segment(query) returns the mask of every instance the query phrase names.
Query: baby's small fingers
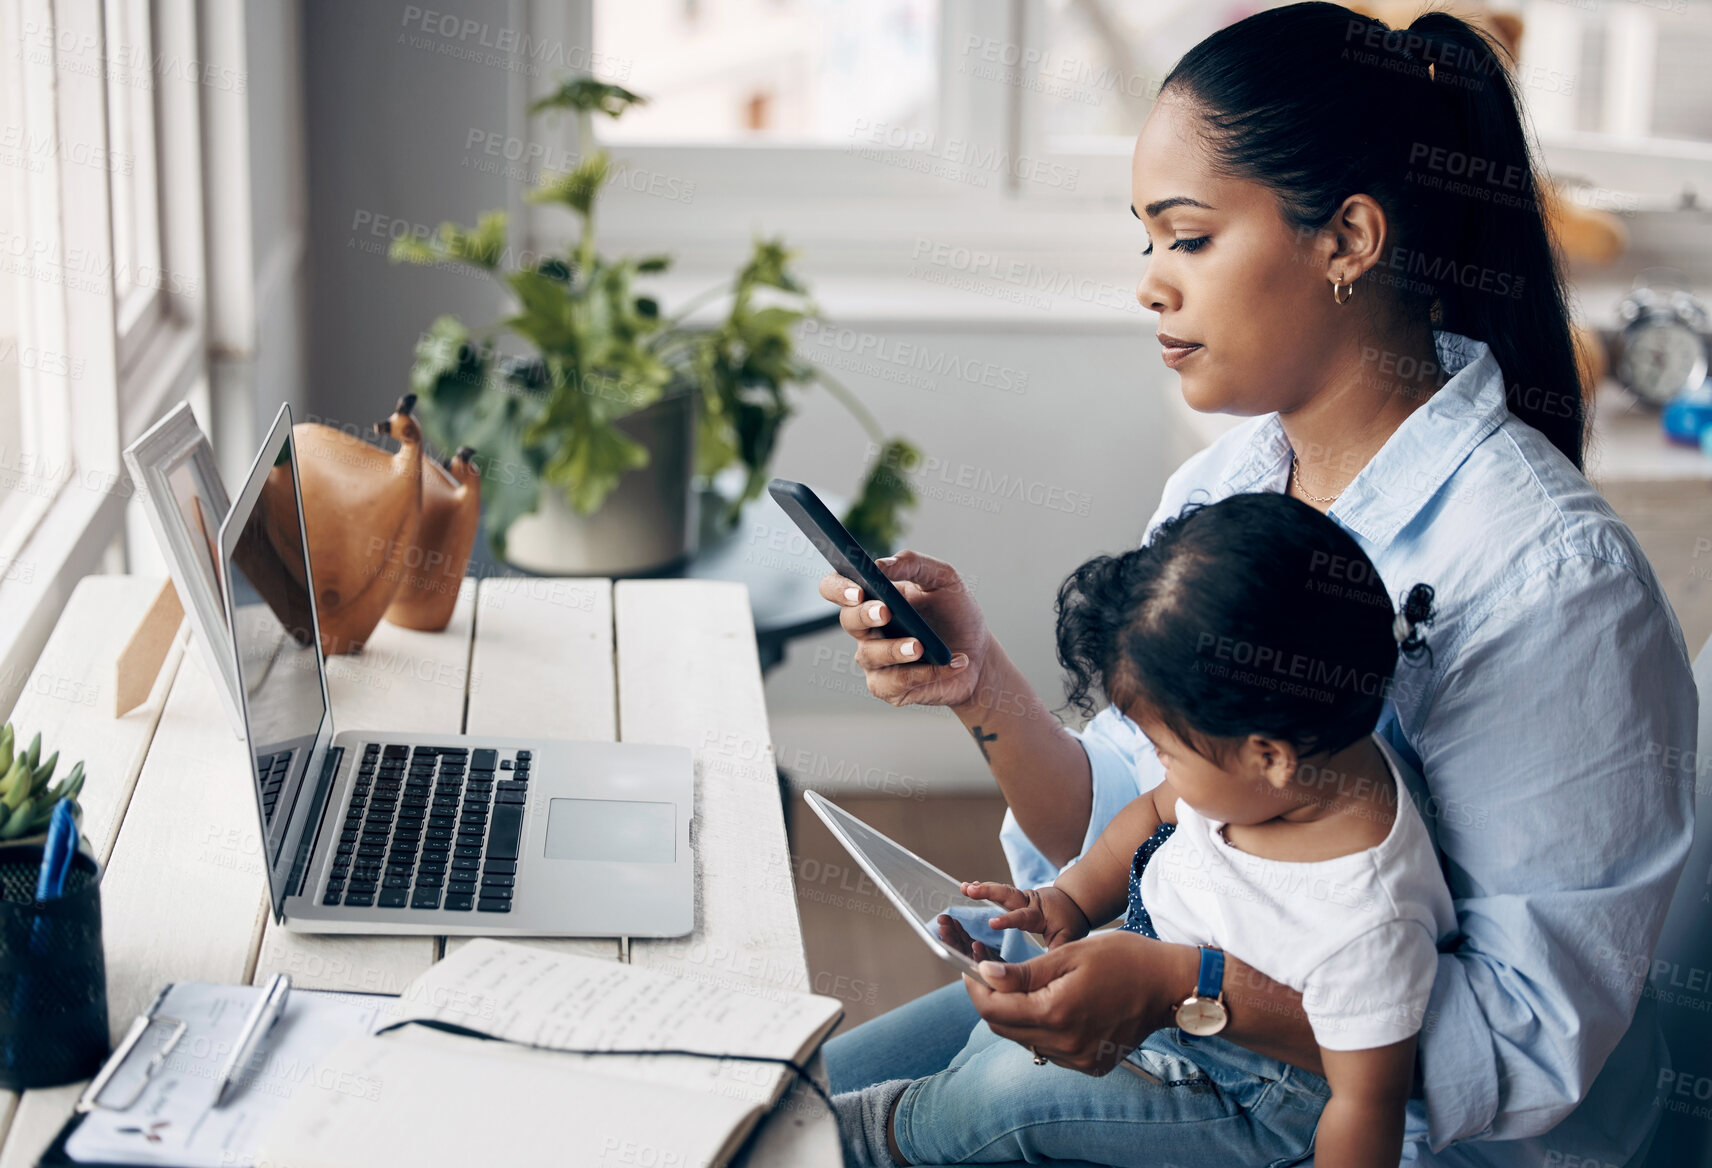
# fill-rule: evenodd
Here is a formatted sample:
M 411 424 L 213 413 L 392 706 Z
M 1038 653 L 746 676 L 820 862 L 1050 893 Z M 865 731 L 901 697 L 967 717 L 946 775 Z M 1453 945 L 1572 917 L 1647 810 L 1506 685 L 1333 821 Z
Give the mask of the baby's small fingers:
M 1025 909 L 1005 913 L 990 919 L 987 923 L 990 928 L 1002 930 L 1016 928 L 1025 928 L 1034 922 L 1032 913 Z
M 974 899 L 987 900 L 1014 911 L 1027 905 L 1027 896 L 1013 886 L 999 882 L 972 882 L 964 886 L 980 891 L 964 893 Z

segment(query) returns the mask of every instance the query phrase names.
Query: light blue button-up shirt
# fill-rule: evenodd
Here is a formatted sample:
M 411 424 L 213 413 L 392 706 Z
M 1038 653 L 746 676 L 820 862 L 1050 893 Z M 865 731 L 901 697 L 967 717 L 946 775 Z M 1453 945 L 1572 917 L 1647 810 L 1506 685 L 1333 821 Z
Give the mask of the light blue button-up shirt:
M 1692 838 L 1693 775 L 1665 763 L 1694 755 L 1698 701 L 1679 625 L 1632 534 L 1586 480 L 1541 434 L 1509 413 L 1501 373 L 1486 343 L 1439 331 L 1434 339 L 1449 381 L 1408 417 L 1328 510 L 1369 555 L 1396 602 L 1417 581 L 1434 586 L 1436 621 L 1426 630 L 1431 659 L 1400 663 L 1379 729 L 1417 771 L 1409 785 L 1434 837 L 1457 910 L 1458 932 L 1440 939 L 1439 967 L 1417 1050 L 1424 1095 L 1408 1105 L 1403 1163 L 1442 1165 L 1624 1164 L 1659 1113 L 1659 1069 L 1669 1063 L 1650 1000 L 1640 998 L 1647 967 Z M 1193 501 L 1285 488 L 1292 448 L 1276 414 L 1244 422 L 1184 464 L 1170 479 L 1149 530 Z M 1124 805 L 1164 777 L 1150 745 L 1129 720 L 1108 706 L 1080 734 L 1092 768 L 1093 810 L 1084 850 Z M 1020 887 L 1049 883 L 1058 873 L 1007 814 L 1001 838 Z

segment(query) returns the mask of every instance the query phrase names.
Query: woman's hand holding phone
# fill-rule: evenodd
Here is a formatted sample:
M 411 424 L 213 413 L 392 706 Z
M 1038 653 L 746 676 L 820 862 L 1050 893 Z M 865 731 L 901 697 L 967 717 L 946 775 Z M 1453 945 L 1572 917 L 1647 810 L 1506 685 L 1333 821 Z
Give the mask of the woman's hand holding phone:
M 923 616 L 954 653 L 950 666 L 936 666 L 921 662 L 921 645 L 912 638 L 887 638 L 879 631 L 892 617 L 883 603 L 867 599 L 860 584 L 835 573 L 822 578 L 819 588 L 822 597 L 841 607 L 840 624 L 859 643 L 854 660 L 863 669 L 869 690 L 875 696 L 895 706 L 918 705 L 960 706 L 976 694 L 989 643 L 984 617 L 953 567 L 945 562 L 908 550 L 875 562 L 905 598 Z

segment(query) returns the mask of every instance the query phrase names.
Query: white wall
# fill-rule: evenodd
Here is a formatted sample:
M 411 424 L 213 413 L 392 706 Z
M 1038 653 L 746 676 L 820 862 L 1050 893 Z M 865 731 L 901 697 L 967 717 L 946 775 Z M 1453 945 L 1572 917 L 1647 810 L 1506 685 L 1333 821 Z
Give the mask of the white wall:
M 1156 503 L 1166 476 L 1160 366 L 1150 318 L 1127 316 L 1122 322 L 1038 321 L 1030 328 L 934 324 L 851 324 L 827 346 L 811 335 L 805 349 L 860 394 L 888 431 L 902 432 L 932 458 L 912 477 L 921 495 L 904 544 L 953 563 L 970 583 L 991 627 L 1038 692 L 1056 708 L 1064 691 L 1053 645 L 1053 599 L 1067 572 L 1092 555 L 1133 547 Z M 900 794 L 992 789 L 977 748 L 954 717 L 945 711 L 890 707 L 870 696 L 850 654 L 856 642 L 835 630 L 794 642 L 785 660 L 767 679 L 766 691 L 779 764 L 800 780 L 831 790 L 859 787 Z M 775 472 L 846 493 L 858 482 L 866 443 L 839 407 L 817 389 L 788 429 Z M 827 354 L 860 338 L 870 353 L 914 344 L 932 363 L 942 355 L 1026 376 L 1026 392 L 1014 393 L 933 376 L 933 389 L 896 381 L 910 374 L 907 364 L 863 358 L 867 372 L 838 367 Z
M 473 167 L 465 143 L 472 131 L 506 133 L 515 73 L 450 51 L 471 46 L 430 36 L 404 23 L 408 6 L 304 0 L 304 27 L 309 193 L 307 252 L 310 276 L 307 410 L 324 418 L 365 424 L 384 418 L 407 387 L 414 344 L 437 315 L 451 312 L 475 327 L 498 317 L 504 300 L 496 286 L 476 275 L 392 264 L 386 254 L 393 232 L 433 230 L 444 219 L 473 224 L 480 212 L 507 205 L 516 184 Z M 502 0 L 461 0 L 432 7 L 497 28 L 512 27 L 512 5 Z

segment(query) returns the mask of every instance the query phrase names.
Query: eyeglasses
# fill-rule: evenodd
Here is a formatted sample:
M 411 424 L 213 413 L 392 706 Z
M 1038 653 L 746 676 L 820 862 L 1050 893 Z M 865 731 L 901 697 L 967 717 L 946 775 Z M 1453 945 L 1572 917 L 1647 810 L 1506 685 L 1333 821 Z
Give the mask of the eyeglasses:
M 179 1043 L 188 1028 L 185 1022 L 171 1018 L 145 1015 L 136 1018 L 114 1054 L 78 1100 L 75 1109 L 80 1114 L 96 1109 L 126 1111 L 140 1099 L 147 1085 Z M 130 1055 L 137 1049 L 152 1051 L 146 1061 L 133 1067 Z

